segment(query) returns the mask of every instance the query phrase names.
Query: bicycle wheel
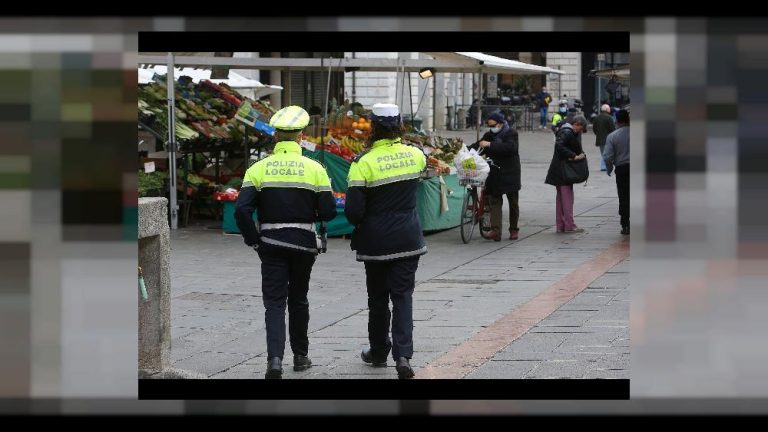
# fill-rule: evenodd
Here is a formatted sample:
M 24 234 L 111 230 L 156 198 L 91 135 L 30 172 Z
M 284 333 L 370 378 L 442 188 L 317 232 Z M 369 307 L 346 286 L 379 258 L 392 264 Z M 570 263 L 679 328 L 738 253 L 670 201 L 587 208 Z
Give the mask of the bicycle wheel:
M 491 230 L 490 219 L 490 206 L 488 200 L 489 198 L 487 194 L 483 193 L 482 196 L 481 201 L 478 205 L 478 210 L 482 204 L 483 208 L 482 212 L 478 219 L 481 237 L 485 239 L 491 239 L 490 234 Z
M 472 188 L 468 188 L 465 193 L 461 216 L 461 236 L 464 243 L 468 243 L 471 239 L 476 222 L 475 217 L 475 212 L 477 205 L 476 189 Z

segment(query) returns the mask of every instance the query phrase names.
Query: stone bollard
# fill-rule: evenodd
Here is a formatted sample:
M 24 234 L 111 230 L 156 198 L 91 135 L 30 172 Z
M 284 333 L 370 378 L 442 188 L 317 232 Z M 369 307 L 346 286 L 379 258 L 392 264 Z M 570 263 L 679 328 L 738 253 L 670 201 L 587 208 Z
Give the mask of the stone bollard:
M 138 198 L 138 234 L 139 240 L 138 263 L 142 270 L 148 296 L 148 300 L 144 301 L 136 290 L 139 305 L 138 316 L 138 367 L 141 375 L 156 373 L 168 368 L 170 364 L 171 331 L 170 312 L 170 243 L 167 210 L 169 201 L 165 198 Z

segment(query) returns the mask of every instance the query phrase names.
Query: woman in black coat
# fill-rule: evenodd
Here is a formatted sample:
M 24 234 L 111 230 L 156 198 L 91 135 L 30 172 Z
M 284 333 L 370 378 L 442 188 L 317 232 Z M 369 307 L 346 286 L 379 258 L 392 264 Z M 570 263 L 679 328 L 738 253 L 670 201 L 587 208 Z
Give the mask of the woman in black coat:
M 501 241 L 501 224 L 503 197 L 506 193 L 509 205 L 509 222 L 510 240 L 516 240 L 518 236 L 519 207 L 518 203 L 519 191 L 521 187 L 521 164 L 520 166 L 518 135 L 517 131 L 510 127 L 501 113 L 496 112 L 490 115 L 485 124 L 492 129 L 485 133 L 480 141 L 468 147 L 477 149 L 492 160 L 490 173 L 485 184 L 491 210 L 491 231 L 489 237 L 497 241 Z
M 586 157 L 582 150 L 580 135 L 587 127 L 587 120 L 582 116 L 575 116 L 572 123 L 566 123 L 557 131 L 553 157 L 544 183 L 555 186 L 557 191 L 556 200 L 556 220 L 557 232 L 583 232 L 584 230 L 576 226 L 573 217 L 573 206 L 574 200 L 573 185 L 565 182 L 562 175 L 563 165 L 566 160 L 580 160 Z

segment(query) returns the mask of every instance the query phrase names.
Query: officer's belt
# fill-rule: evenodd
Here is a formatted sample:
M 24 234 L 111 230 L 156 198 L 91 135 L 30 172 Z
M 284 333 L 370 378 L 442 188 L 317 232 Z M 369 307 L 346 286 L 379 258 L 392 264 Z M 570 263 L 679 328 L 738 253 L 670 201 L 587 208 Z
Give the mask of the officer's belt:
M 307 230 L 312 232 L 316 232 L 316 227 L 314 223 L 261 223 L 260 226 L 260 230 L 269 230 L 287 228 L 295 228 Z

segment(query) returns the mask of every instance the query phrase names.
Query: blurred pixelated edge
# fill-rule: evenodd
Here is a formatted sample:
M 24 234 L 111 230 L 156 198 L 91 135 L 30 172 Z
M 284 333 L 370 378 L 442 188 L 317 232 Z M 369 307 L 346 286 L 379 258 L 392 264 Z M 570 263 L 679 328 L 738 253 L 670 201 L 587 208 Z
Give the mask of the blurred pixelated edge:
M 384 399 L 437 400 L 465 399 L 502 400 L 629 400 L 629 379 L 603 380 L 593 379 L 495 380 L 388 380 L 290 380 L 249 380 L 216 379 L 208 380 L 161 379 L 139 379 L 139 398 L 144 400 L 161 399 L 211 400 L 220 399 L 232 400 L 241 399 L 344 399 L 380 400 Z

